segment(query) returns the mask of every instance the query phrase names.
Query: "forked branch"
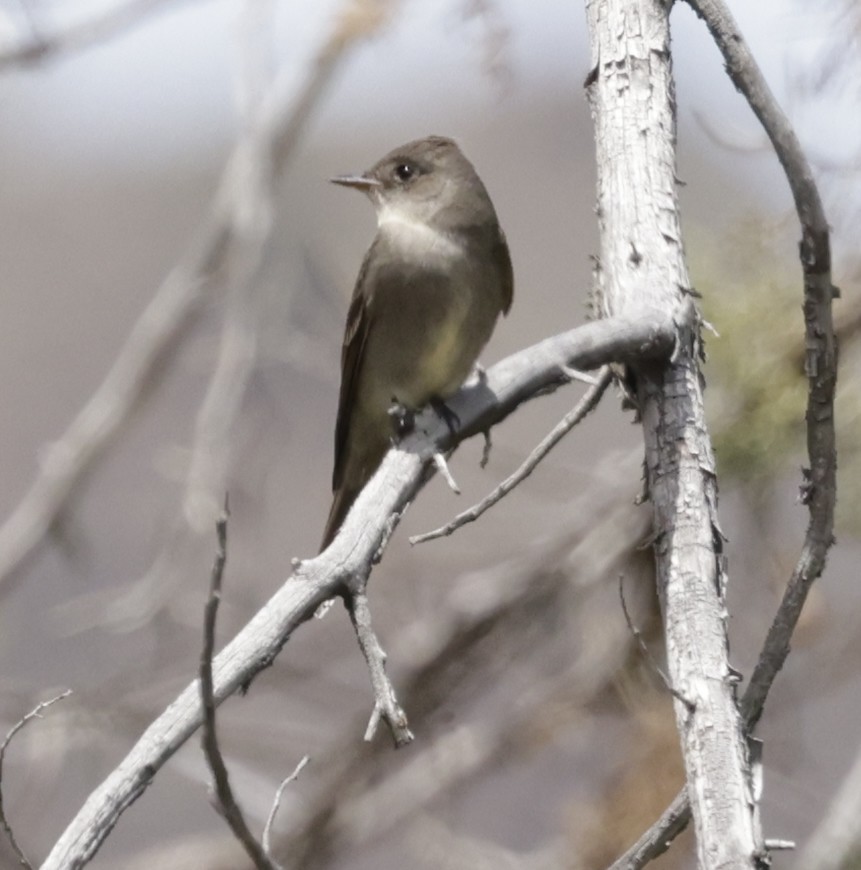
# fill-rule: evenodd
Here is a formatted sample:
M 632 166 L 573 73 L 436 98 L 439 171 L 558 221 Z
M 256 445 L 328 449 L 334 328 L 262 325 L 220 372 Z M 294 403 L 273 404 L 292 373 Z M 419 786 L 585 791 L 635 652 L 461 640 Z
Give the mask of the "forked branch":
M 754 111 L 772 143 L 791 188 L 802 233 L 800 256 L 804 281 L 805 372 L 809 380 L 806 419 L 809 466 L 802 487 L 802 499 L 809 509 L 809 521 L 801 552 L 740 705 L 745 726 L 751 730 L 759 720 L 771 685 L 789 653 L 791 637 L 810 589 L 824 569 L 828 551 L 833 542 L 834 509 L 836 498 L 836 447 L 834 423 L 834 405 L 837 371 L 837 350 L 832 317 L 832 301 L 836 293 L 832 283 L 829 227 L 811 168 L 790 123 L 771 92 L 751 52 L 723 0 L 687 0 L 696 13 L 702 17 L 723 56 L 728 74 Z M 661 817 L 613 866 L 611 870 L 636 870 L 667 849 L 691 818 L 687 793 L 681 792 Z
M 292 633 L 324 603 L 369 574 L 381 548 L 401 514 L 426 479 L 425 469 L 435 451 L 455 446 L 454 436 L 432 411 L 417 418 L 416 431 L 388 454 L 377 473 L 363 490 L 331 546 L 317 558 L 297 563 L 294 573 L 213 662 L 213 702 L 218 705 L 270 664 Z M 653 310 L 630 318 L 612 318 L 589 323 L 516 353 L 494 366 L 479 383 L 461 390 L 449 404 L 462 422 L 455 441 L 484 432 L 529 399 L 546 393 L 568 382 L 562 366 L 590 369 L 612 362 L 668 358 L 675 344 L 676 323 Z M 92 794 L 51 851 L 41 870 L 81 866 L 91 859 L 121 814 L 146 788 L 154 775 L 201 724 L 202 712 L 197 682 L 189 686 L 147 729 L 123 761 Z

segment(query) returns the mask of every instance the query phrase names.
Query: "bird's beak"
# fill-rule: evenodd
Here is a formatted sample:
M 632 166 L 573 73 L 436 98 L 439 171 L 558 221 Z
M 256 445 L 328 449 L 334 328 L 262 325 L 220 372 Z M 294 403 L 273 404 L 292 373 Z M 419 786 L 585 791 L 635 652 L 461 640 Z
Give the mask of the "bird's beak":
M 381 182 L 372 176 L 362 175 L 343 175 L 331 178 L 330 181 L 336 184 L 356 189 L 369 194 L 372 190 L 381 186 Z

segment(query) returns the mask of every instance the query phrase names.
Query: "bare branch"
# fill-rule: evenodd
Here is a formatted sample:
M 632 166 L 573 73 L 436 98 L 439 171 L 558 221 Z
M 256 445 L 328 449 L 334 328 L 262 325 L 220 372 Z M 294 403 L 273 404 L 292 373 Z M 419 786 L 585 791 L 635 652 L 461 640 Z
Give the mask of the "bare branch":
M 228 772 L 217 740 L 215 706 L 213 694 L 212 664 L 215 639 L 216 617 L 221 594 L 223 573 L 226 559 L 227 528 L 229 513 L 226 497 L 224 509 L 216 524 L 218 547 L 211 574 L 210 588 L 204 614 L 204 637 L 199 670 L 199 688 L 203 713 L 202 730 L 202 747 L 214 779 L 214 791 L 222 815 L 258 870 L 278 870 L 277 866 L 271 861 L 248 827 L 230 786 Z
M 598 381 L 598 377 L 589 373 L 580 371 L 569 367 L 563 367 L 564 374 L 572 381 L 576 380 L 591 386 L 594 386 Z
M 209 214 L 181 261 L 174 267 L 145 310 L 104 381 L 57 442 L 48 450 L 37 479 L 0 530 L 0 582 L 14 572 L 50 531 L 80 481 L 113 440 L 147 388 L 158 382 L 165 369 L 164 362 L 178 343 L 202 299 L 223 282 L 225 270 L 242 252 L 244 243 L 242 197 L 247 141 L 243 139 L 235 148 L 225 168 Z M 395 0 L 365 0 L 347 5 L 315 57 L 303 87 L 296 93 L 287 77 L 274 83 L 253 122 L 253 136 L 258 147 L 268 155 L 273 179 L 281 176 L 310 115 L 351 47 L 379 27 Z
M 832 301 L 836 293 L 831 276 L 830 230 L 812 171 L 794 131 L 776 101 L 723 0 L 687 0 L 696 13 L 702 17 L 724 57 L 728 73 L 761 122 L 783 168 L 794 199 L 802 233 L 800 257 L 804 278 L 804 304 L 806 339 L 805 371 L 808 377 L 807 442 L 810 467 L 803 485 L 803 502 L 809 506 L 810 520 L 799 560 L 742 701 L 742 712 L 751 727 L 758 721 L 769 688 L 789 653 L 789 641 L 809 590 L 824 569 L 828 550 L 833 542 L 833 519 L 836 496 L 836 454 L 833 411 L 837 359 L 832 316 Z
M 626 624 L 642 655 L 652 669 L 658 676 L 670 694 L 692 709 L 694 704 L 679 693 L 672 685 L 666 673 L 660 667 L 648 647 L 640 631 L 634 624 L 629 612 L 624 592 L 624 574 L 619 574 L 619 597 Z
M 828 550 L 833 542 L 834 507 L 836 498 L 836 453 L 833 410 L 836 384 L 837 355 L 832 316 L 832 301 L 835 294 L 831 276 L 830 232 L 811 167 L 789 122 L 776 100 L 723 0 L 687 0 L 697 14 L 703 18 L 725 60 L 727 71 L 758 117 L 775 150 L 793 194 L 802 233 L 800 256 L 804 279 L 804 301 L 806 344 L 805 370 L 808 377 L 807 445 L 810 468 L 803 495 L 811 516 L 801 552 L 740 705 L 746 727 L 751 730 L 759 720 L 770 687 L 788 655 L 790 640 L 811 586 L 824 570 Z M 643 837 L 615 863 L 614 868 L 639 868 L 666 849 L 673 838 L 684 829 L 691 815 L 686 793 L 682 792 Z
M 483 432 L 482 455 L 479 464 L 482 469 L 486 467 L 489 461 L 493 444 L 490 430 Z
M 265 825 L 262 837 L 262 842 L 264 853 L 271 856 L 271 834 L 275 819 L 280 806 L 284 791 L 288 785 L 297 780 L 299 775 L 305 767 L 310 761 L 310 756 L 304 755 L 292 773 L 283 780 L 276 792 L 270 812 Z
M 631 375 L 644 435 L 646 476 L 653 513 L 653 542 L 670 680 L 677 692 L 674 707 L 695 823 L 699 863 L 704 867 L 755 868 L 760 840 L 753 807 L 746 745 L 737 708 L 726 636 L 723 562 L 717 514 L 717 489 L 713 451 L 706 423 L 699 367 L 701 320 L 691 293 L 680 223 L 675 165 L 675 121 L 667 4 L 658 0 L 590 0 L 587 4 L 594 65 L 586 83 L 594 121 L 597 154 L 600 255 L 596 265 L 597 309 L 602 314 L 622 314 L 635 305 L 651 305 L 676 314 L 678 338 L 672 358 L 662 365 L 632 366 Z
M 44 711 L 49 707 L 71 695 L 71 690 L 66 690 L 56 696 L 44 702 L 40 703 L 15 724 L 6 735 L 0 747 L 0 823 L 14 852 L 18 859 L 19 865 L 29 869 L 32 866 L 24 854 L 15 837 L 11 826 L 5 813 L 4 798 L 2 787 L 3 779 L 3 768 L 6 752 L 12 740 L 18 732 L 34 719 L 41 718 Z
M 423 614 L 418 644 L 416 624 L 405 625 L 389 645 L 394 657 L 405 671 L 400 692 L 406 705 L 432 720 L 438 698 L 472 692 L 478 672 L 498 667 L 498 646 L 505 639 L 523 644 L 523 655 L 515 654 L 518 668 L 532 668 L 524 662 L 534 651 L 534 638 L 523 632 L 523 613 L 549 618 L 563 610 L 572 614 L 571 634 L 580 639 L 567 667 L 522 680 L 511 716 L 473 716 L 463 709 L 464 726 L 454 729 L 447 726 L 431 741 L 420 740 L 411 746 L 408 757 L 398 760 L 398 771 L 380 779 L 380 756 L 349 751 L 349 736 L 344 751 L 334 752 L 324 789 L 291 830 L 285 853 L 293 866 L 316 870 L 355 854 L 362 845 L 379 841 L 395 829 L 401 834 L 417 813 L 430 812 L 457 789 L 501 763 L 510 764 L 534 739 L 535 729 L 544 734 L 546 705 L 555 708 L 563 696 L 565 705 L 589 706 L 614 686 L 630 658 L 632 644 L 625 626 L 606 621 L 605 579 L 608 573 L 633 572 L 632 559 L 642 565 L 640 555 L 631 545 L 645 533 L 643 512 L 630 504 L 630 475 L 636 475 L 642 461 L 638 450 L 603 460 L 595 475 L 605 484 L 596 491 L 579 493 L 571 502 L 568 521 L 503 563 L 486 566 L 461 578 L 451 594 L 440 599 L 432 614 Z M 637 584 L 638 599 L 650 584 Z
M 432 459 L 434 466 L 443 478 L 453 493 L 459 495 L 461 491 L 449 468 L 448 464 L 445 457 L 442 453 L 435 453 Z
M 607 870 L 639 870 L 655 858 L 665 852 L 671 844 L 673 839 L 685 829 L 690 820 L 690 805 L 686 793 L 683 789 L 676 797 L 661 817 L 660 821 L 647 830 L 636 843 L 614 862 Z
M 317 607 L 369 574 L 384 540 L 425 480 L 425 469 L 434 453 L 490 428 L 530 398 L 548 393 L 567 382 L 559 367 L 565 364 L 588 370 L 612 361 L 665 358 L 672 352 L 674 333 L 672 321 L 656 311 L 645 311 L 628 318 L 610 318 L 591 322 L 516 353 L 491 368 L 484 379 L 463 389 L 447 403 L 462 422 L 455 437 L 433 411 L 423 413 L 416 431 L 388 453 L 377 473 L 362 491 L 337 536 L 326 552 L 310 560 L 296 562 L 294 573 L 231 642 L 222 651 L 213 662 L 213 701 L 218 705 L 270 664 L 297 627 L 312 617 Z M 188 688 L 149 726 L 126 757 L 89 798 L 53 848 L 41 870 L 57 870 L 86 863 L 93 856 L 121 814 L 145 790 L 154 775 L 199 727 L 202 715 L 197 683 Z
M 449 535 L 462 526 L 477 519 L 529 476 L 537 466 L 557 443 L 595 407 L 612 379 L 612 375 L 609 367 L 603 367 L 598 373 L 595 379 L 591 379 L 592 386 L 577 404 L 538 445 L 516 471 L 506 479 L 480 502 L 469 509 L 459 514 L 447 524 L 435 530 L 411 537 L 409 542 L 413 545 Z M 586 376 L 581 373 L 573 374 L 574 370 L 563 366 L 564 374 L 571 379 L 583 380 Z
M 385 669 L 386 656 L 373 629 L 366 593 L 362 582 L 357 589 L 350 589 L 347 598 L 347 604 L 360 646 L 368 666 L 375 699 L 374 708 L 364 737 L 365 741 L 372 741 L 381 718 L 389 728 L 396 747 L 401 747 L 411 742 L 414 738 L 409 728 L 407 717 L 399 703 L 393 686 Z

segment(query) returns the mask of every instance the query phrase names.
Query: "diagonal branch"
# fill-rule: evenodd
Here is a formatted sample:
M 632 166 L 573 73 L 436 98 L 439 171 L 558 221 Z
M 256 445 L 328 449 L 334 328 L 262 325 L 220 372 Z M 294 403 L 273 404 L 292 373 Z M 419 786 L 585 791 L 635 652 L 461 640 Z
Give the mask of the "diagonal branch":
M 311 760 L 309 755 L 305 755 L 298 763 L 291 774 L 282 781 L 277 790 L 268 816 L 265 824 L 262 836 L 262 846 L 264 851 L 267 855 L 271 855 L 271 839 L 272 831 L 277 814 L 280 807 L 284 792 L 288 785 L 297 780 L 300 774 Z
M 439 528 L 410 538 L 410 544 L 422 543 L 441 537 L 448 536 L 462 526 L 475 521 L 528 477 L 558 442 L 591 412 L 596 407 L 613 377 L 608 366 L 599 371 L 597 378 L 581 399 L 545 437 L 519 467 L 480 502 L 459 514 L 450 522 Z
M 562 695 L 575 707 L 590 706 L 615 683 L 631 652 L 630 636 L 619 621 L 595 617 L 605 613 L 606 576 L 622 572 L 643 579 L 641 553 L 630 544 L 646 535 L 643 512 L 630 502 L 630 481 L 641 469 L 641 451 L 632 450 L 603 459 L 595 471 L 603 486 L 577 492 L 564 523 L 529 543 L 515 557 L 460 578 L 456 590 L 421 620 L 423 643 L 416 645 L 416 624 L 404 625 L 389 644 L 403 671 L 399 690 L 406 706 L 421 717 L 424 731 L 434 726 L 425 719 L 441 698 L 471 691 L 482 673 L 498 664 L 499 637 L 518 636 L 513 659 L 532 672 L 524 660 L 534 653 L 534 640 L 521 631 L 525 612 L 544 620 L 563 610 L 574 614 L 571 632 L 579 638 L 578 651 L 563 670 L 526 680 L 513 716 L 481 717 L 477 728 L 447 729 L 434 740 L 419 740 L 401 760 L 394 776 L 379 777 L 380 755 L 350 751 L 355 737 L 344 738 L 320 780 L 321 790 L 310 800 L 289 834 L 283 851 L 291 867 L 322 870 L 395 831 L 405 832 L 411 819 L 449 799 L 458 788 L 502 760 L 509 762 L 525 744 L 523 728 L 542 728 L 544 705 Z M 637 584 L 632 591 L 640 604 L 649 584 Z
M 18 860 L 20 866 L 27 868 L 32 866 L 24 854 L 14 835 L 12 828 L 5 813 L 4 798 L 2 789 L 3 777 L 3 767 L 7 749 L 18 732 L 25 727 L 34 719 L 41 718 L 44 710 L 71 695 L 71 690 L 66 690 L 56 696 L 39 704 L 16 723 L 9 731 L 0 745 L 0 826 L 5 834 Z
M 309 561 L 297 562 L 293 575 L 213 661 L 213 698 L 216 705 L 248 683 L 256 673 L 270 665 L 295 629 L 311 617 L 318 606 L 368 576 L 393 525 L 426 480 L 425 469 L 434 453 L 490 428 L 528 399 L 550 392 L 569 381 L 562 367 L 595 368 L 610 362 L 668 358 L 674 345 L 674 323 L 655 311 L 592 322 L 524 349 L 492 367 L 481 382 L 461 390 L 449 403 L 462 425 L 455 438 L 433 411 L 418 417 L 415 433 L 390 452 L 375 475 L 359 496 L 336 539 L 324 553 Z M 55 845 L 41 870 L 82 866 L 91 859 L 121 814 L 141 795 L 157 772 L 197 729 L 202 720 L 199 692 L 195 681 L 150 725 L 123 761 L 91 795 Z
M 374 738 L 379 721 L 383 720 L 389 728 L 396 747 L 401 747 L 410 743 L 415 738 L 409 728 L 407 717 L 399 702 L 393 685 L 385 669 L 385 665 L 387 657 L 372 626 L 371 615 L 364 584 L 360 583 L 358 588 L 350 588 L 346 601 L 359 644 L 368 667 L 375 699 L 374 706 L 364 738 L 368 743 Z

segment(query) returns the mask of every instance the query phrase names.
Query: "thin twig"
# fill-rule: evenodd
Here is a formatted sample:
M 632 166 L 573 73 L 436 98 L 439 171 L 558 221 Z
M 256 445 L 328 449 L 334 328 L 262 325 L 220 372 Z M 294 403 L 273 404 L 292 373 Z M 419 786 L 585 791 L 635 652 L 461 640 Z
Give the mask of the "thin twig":
M 832 317 L 832 300 L 835 294 L 831 274 L 830 233 L 822 202 L 810 167 L 792 127 L 776 101 L 725 3 L 721 0 L 688 0 L 689 4 L 704 21 L 724 57 L 728 74 L 760 120 L 775 150 L 791 188 L 802 233 L 800 256 L 804 278 L 804 302 L 806 345 L 806 373 L 808 377 L 807 446 L 810 463 L 804 501 L 809 509 L 809 522 L 798 563 L 793 572 L 741 702 L 741 714 L 749 731 L 756 726 L 772 683 L 788 656 L 790 640 L 811 586 L 824 570 L 827 553 L 833 543 L 833 522 L 836 493 L 836 448 L 834 425 L 834 403 L 837 369 L 837 356 Z M 611 870 L 636 870 L 665 850 L 691 818 L 687 795 L 682 791 L 660 818 L 613 866 Z
M 493 444 L 490 429 L 481 434 L 483 434 L 482 454 L 479 465 L 483 470 L 489 462 Z
M 449 535 L 462 526 L 474 521 L 528 477 L 556 444 L 595 407 L 612 379 L 611 370 L 605 366 L 598 372 L 592 385 L 573 409 L 544 438 L 520 467 L 480 502 L 457 516 L 447 524 L 435 530 L 411 537 L 409 541 L 413 545 Z M 573 369 L 561 367 L 566 377 L 573 379 Z
M 299 774 L 310 761 L 310 756 L 304 755 L 292 773 L 283 780 L 276 792 L 270 812 L 263 830 L 262 841 L 263 850 L 267 855 L 271 855 L 271 833 L 274 822 L 282 800 L 283 794 L 287 786 L 298 779 Z
M 624 592 L 624 574 L 619 573 L 619 595 L 622 609 L 626 624 L 636 642 L 641 653 L 652 669 L 659 677 L 670 694 L 691 709 L 694 707 L 694 703 L 685 697 L 673 687 L 667 674 L 658 664 L 645 642 L 640 631 L 634 624 L 629 612 Z
M 690 820 L 691 810 L 686 791 L 682 790 L 664 812 L 659 821 L 645 832 L 638 841 L 613 863 L 607 870 L 639 870 L 656 857 L 662 854 L 668 849 L 672 842 L 686 827 Z
M 0 823 L 15 854 L 20 865 L 30 870 L 32 866 L 24 854 L 15 837 L 5 812 L 4 799 L 2 788 L 3 778 L 3 768 L 6 751 L 15 735 L 31 721 L 36 718 L 42 718 L 42 713 L 50 706 L 66 698 L 71 694 L 71 690 L 65 690 L 56 696 L 38 705 L 15 724 L 6 735 L 0 747 Z
M 561 366 L 561 371 L 569 380 L 584 383 L 590 386 L 596 385 L 599 377 L 591 373 L 586 372 L 567 366 Z
M 389 728 L 396 747 L 400 747 L 411 742 L 414 738 L 409 728 L 406 715 L 399 703 L 393 686 L 385 668 L 386 656 L 372 627 L 371 615 L 363 583 L 349 590 L 347 602 L 349 611 L 359 644 L 367 663 L 375 698 L 374 707 L 364 737 L 365 741 L 372 741 L 380 719 L 384 720 Z
M 795 841 L 783 839 L 768 838 L 764 841 L 764 845 L 768 852 L 779 851 L 792 851 L 796 849 L 797 845 Z M 802 865 L 806 867 L 810 865 Z
M 454 493 L 459 495 L 461 491 L 451 472 L 443 452 L 436 452 L 432 459 L 434 465 L 449 487 Z
M 208 764 L 213 775 L 215 795 L 218 801 L 220 812 L 258 870 L 279 870 L 269 858 L 248 827 L 230 786 L 228 772 L 218 743 L 216 731 L 216 707 L 213 691 L 212 663 L 214 650 L 216 618 L 220 599 L 223 574 L 226 561 L 227 527 L 229 515 L 228 503 L 225 497 L 224 511 L 216 522 L 217 550 L 211 574 L 209 594 L 204 613 L 204 638 L 200 661 L 199 678 L 201 703 L 203 711 L 202 734 L 202 747 Z

